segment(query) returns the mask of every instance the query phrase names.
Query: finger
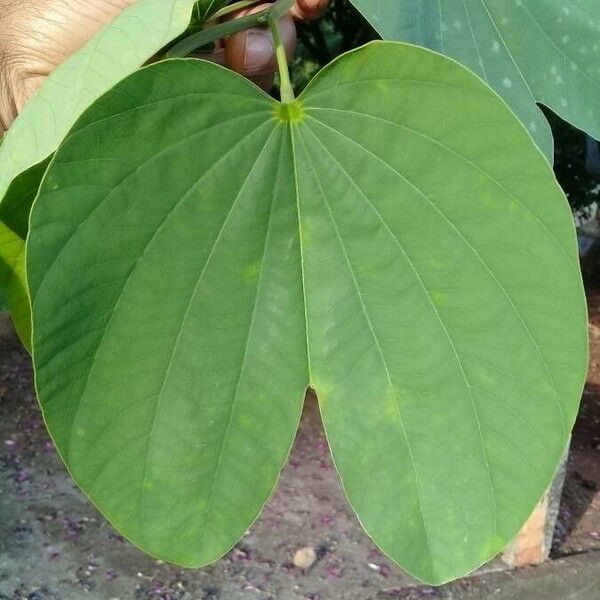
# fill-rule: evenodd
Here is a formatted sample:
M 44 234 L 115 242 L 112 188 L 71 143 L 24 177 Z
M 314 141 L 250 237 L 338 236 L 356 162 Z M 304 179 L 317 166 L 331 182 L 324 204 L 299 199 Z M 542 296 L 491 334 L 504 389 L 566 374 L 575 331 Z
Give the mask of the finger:
M 258 78 L 267 84 L 266 75 L 272 75 L 277 69 L 277 64 L 275 56 L 273 37 L 269 29 L 256 27 L 232 35 L 224 41 L 226 65 L 234 71 L 251 78 Z M 288 14 L 280 19 L 280 32 L 288 60 L 292 58 L 296 45 L 296 32 L 292 17 Z M 264 9 L 266 5 L 258 5 L 235 14 L 237 16 L 254 13 Z
M 295 18 L 303 20 L 314 20 L 320 18 L 326 10 L 330 0 L 296 0 L 296 1 L 290 12 Z

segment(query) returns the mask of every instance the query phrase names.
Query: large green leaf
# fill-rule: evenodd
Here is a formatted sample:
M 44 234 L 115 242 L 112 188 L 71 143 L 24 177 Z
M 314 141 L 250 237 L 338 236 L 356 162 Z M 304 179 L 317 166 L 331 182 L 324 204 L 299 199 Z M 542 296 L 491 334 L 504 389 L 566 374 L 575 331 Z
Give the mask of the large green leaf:
M 443 52 L 464 64 L 479 75 L 503 97 L 526 125 L 542 150 L 552 160 L 552 137 L 548 122 L 534 102 L 542 102 L 567 121 L 600 140 L 600 2 L 594 0 L 351 0 L 385 39 L 413 42 Z
M 316 388 L 331 449 L 351 503 L 367 531 L 387 554 L 416 576 L 434 584 L 462 575 L 496 554 L 515 535 L 548 484 L 572 427 L 586 370 L 586 315 L 571 214 L 549 167 L 514 114 L 481 80 L 451 60 L 418 47 L 378 42 L 346 55 L 325 69 L 293 105 L 280 105 L 238 76 L 203 61 L 165 61 L 134 74 L 86 111 L 54 158 L 33 208 L 27 258 L 34 316 L 33 351 L 38 394 L 49 429 L 76 480 L 117 528 L 150 553 L 186 565 L 203 565 L 224 553 L 250 524 L 267 497 L 291 444 L 306 385 Z
M 164 46 L 184 31 L 189 23 L 195 0 L 139 0 L 105 27 L 83 48 L 53 72 L 36 95 L 29 101 L 4 138 L 0 148 L 0 285 L 5 291 L 14 323 L 24 343 L 29 347 L 30 313 L 27 295 L 23 293 L 26 288 L 23 254 L 26 228 L 14 229 L 11 223 L 24 217 L 27 223 L 29 206 L 44 173 L 43 163 L 55 150 L 81 113 L 112 86 L 137 69 Z M 204 17 L 214 9 L 215 0 L 200 0 L 199 5 Z

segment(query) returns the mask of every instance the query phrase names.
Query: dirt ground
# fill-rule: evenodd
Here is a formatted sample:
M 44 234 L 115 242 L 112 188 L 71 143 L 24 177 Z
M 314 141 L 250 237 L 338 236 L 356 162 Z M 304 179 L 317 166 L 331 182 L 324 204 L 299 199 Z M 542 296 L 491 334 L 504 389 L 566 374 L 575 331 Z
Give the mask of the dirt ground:
M 309 398 L 294 449 L 276 492 L 260 518 L 228 557 L 201 571 L 180 570 L 146 557 L 117 534 L 74 487 L 45 433 L 33 392 L 29 359 L 13 338 L 0 340 L 0 600 L 68 600 L 84 598 L 95 600 L 301 600 L 381 600 L 431 598 L 481 599 L 491 597 L 521 599 L 580 598 L 584 600 L 600 599 L 600 555 L 590 554 L 586 564 L 566 563 L 563 557 L 600 548 L 600 277 L 592 273 L 587 282 L 590 310 L 591 366 L 580 415 L 573 438 L 564 493 L 553 548 L 554 563 L 506 575 L 499 560 L 486 568 L 487 575 L 470 578 L 437 589 L 417 584 L 384 558 L 362 531 L 348 507 L 329 456 L 314 400 Z M 307 572 L 294 566 L 291 558 L 297 549 L 308 546 L 316 549 L 317 561 Z M 583 573 L 588 573 L 581 595 L 560 592 L 569 572 L 580 582 Z M 543 592 L 543 584 L 555 592 Z

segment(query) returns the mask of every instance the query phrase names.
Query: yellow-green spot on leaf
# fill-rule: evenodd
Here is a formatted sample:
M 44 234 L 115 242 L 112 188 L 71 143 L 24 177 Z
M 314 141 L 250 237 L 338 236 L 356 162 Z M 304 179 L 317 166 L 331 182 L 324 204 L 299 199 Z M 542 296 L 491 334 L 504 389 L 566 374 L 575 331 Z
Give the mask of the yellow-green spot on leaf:
M 392 417 L 399 417 L 399 399 L 397 390 L 391 385 L 387 387 L 385 394 L 385 415 Z
M 436 308 L 440 308 L 443 307 L 446 299 L 446 295 L 444 293 L 437 291 L 431 291 L 430 296 L 431 300 L 436 307 Z
M 244 270 L 244 278 L 247 283 L 253 283 L 257 281 L 260 275 L 262 262 L 261 260 L 257 260 L 247 265 Z

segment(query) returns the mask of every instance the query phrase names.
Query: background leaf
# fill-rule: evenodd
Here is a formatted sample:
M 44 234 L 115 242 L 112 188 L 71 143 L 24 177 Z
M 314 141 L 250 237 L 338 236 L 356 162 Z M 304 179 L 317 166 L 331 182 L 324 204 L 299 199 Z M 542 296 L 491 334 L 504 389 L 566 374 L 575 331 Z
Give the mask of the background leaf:
M 140 0 L 119 15 L 86 45 L 52 73 L 38 92 L 26 105 L 6 134 L 0 147 L 0 285 L 5 291 L 13 320 L 23 342 L 29 347 L 30 313 L 26 290 L 25 273 L 22 258 L 27 227 L 16 230 L 10 224 L 16 220 L 27 222 L 28 214 L 25 209 L 30 205 L 44 172 L 42 167 L 83 111 L 115 84 L 138 68 L 164 46 L 184 31 L 190 21 L 194 0 Z M 206 11 L 209 0 L 202 0 L 200 4 Z M 24 186 L 28 191 L 22 195 Z M 18 213 L 13 215 L 16 206 Z
M 426 582 L 439 583 L 465 574 L 495 555 L 516 534 L 550 481 L 576 415 L 587 364 L 586 314 L 571 214 L 550 168 L 519 121 L 488 85 L 453 61 L 416 46 L 378 42 L 344 56 L 322 71 L 294 105 L 280 106 L 234 74 L 204 62 L 168 61 L 133 74 L 89 109 L 54 158 L 33 208 L 27 258 L 34 309 L 34 356 L 37 389 L 49 429 L 77 481 L 118 528 L 152 554 L 186 565 L 202 565 L 226 552 L 257 514 L 289 449 L 306 384 L 317 390 L 328 440 L 350 501 L 371 537 L 397 563 Z
M 31 347 L 31 314 L 26 281 L 25 258 L 25 241 L 28 229 L 28 222 L 32 204 L 38 191 L 39 185 L 49 161 L 46 160 L 22 173 L 13 180 L 5 197 L 4 206 L 4 221 L 0 220 L 0 286 L 4 293 L 6 307 L 10 311 L 14 326 L 22 342 L 29 351 Z
M 230 3 L 230 0 L 202 0 L 197 3 L 197 15 L 200 22 L 207 20 L 212 15 L 216 13 L 216 12 Z
M 290 173 L 277 173 L 277 165 L 289 163 L 290 150 L 273 118 L 273 101 L 247 81 L 221 68 L 201 61 L 171 61 L 138 72 L 88 110 L 52 161 L 34 208 L 28 245 L 28 261 L 34 312 L 34 356 L 37 386 L 47 425 L 73 476 L 115 526 L 149 553 L 186 566 L 201 566 L 217 559 L 234 545 L 253 521 L 271 491 L 294 438 L 308 381 L 295 206 L 289 202 Z
M 351 0 L 384 38 L 420 44 L 451 56 L 478 74 L 503 97 L 527 127 L 546 156 L 552 161 L 552 137 L 548 122 L 534 102 L 543 103 L 564 119 L 600 140 L 600 45 L 600 4 L 594 0 Z

